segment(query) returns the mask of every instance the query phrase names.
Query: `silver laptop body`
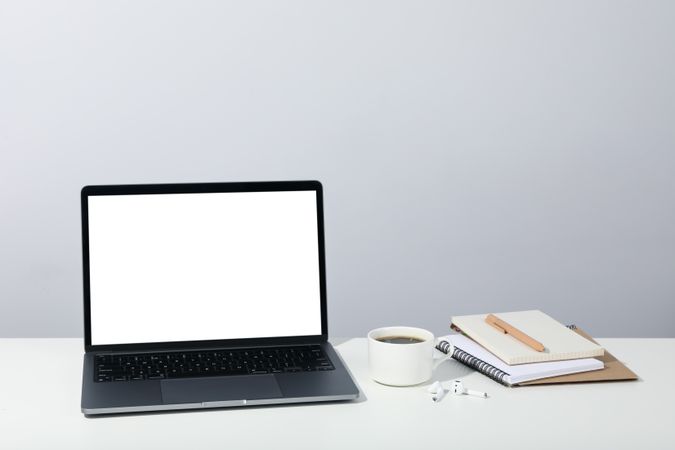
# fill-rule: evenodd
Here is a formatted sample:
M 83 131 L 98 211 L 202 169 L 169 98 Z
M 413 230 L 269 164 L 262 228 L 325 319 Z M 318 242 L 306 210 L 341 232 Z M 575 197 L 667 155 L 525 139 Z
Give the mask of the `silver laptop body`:
M 357 399 L 360 393 L 337 353 L 327 341 L 327 322 L 322 187 L 318 181 L 87 186 L 81 192 L 82 210 L 85 348 L 81 408 L 86 415 Z

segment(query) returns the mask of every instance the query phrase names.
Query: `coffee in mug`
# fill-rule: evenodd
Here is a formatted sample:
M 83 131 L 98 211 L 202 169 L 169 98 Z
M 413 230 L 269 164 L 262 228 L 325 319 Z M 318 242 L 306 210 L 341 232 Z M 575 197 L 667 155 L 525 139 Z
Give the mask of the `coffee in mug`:
M 375 339 L 380 342 L 395 344 L 411 344 L 423 342 L 423 340 L 414 337 L 404 336 L 388 336 Z

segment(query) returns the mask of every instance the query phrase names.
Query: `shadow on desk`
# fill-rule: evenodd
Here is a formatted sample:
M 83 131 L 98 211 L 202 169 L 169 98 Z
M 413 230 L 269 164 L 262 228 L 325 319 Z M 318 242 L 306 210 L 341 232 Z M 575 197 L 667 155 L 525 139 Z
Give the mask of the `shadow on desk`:
M 452 359 L 446 359 L 437 366 L 433 372 L 432 378 L 426 384 L 431 384 L 436 381 L 445 382 L 464 377 L 475 372 L 474 370 Z

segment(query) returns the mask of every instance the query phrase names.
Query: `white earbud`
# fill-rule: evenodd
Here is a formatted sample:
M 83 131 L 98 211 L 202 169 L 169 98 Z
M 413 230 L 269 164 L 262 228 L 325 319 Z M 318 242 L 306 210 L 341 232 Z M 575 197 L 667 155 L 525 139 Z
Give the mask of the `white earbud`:
M 435 402 L 440 402 L 445 395 L 446 391 L 443 387 L 439 381 L 436 381 L 427 389 L 430 394 L 432 394 L 432 400 Z
M 487 393 L 483 392 L 476 391 L 470 390 L 465 388 L 461 380 L 453 380 L 452 391 L 456 395 L 470 395 L 483 398 L 487 398 Z

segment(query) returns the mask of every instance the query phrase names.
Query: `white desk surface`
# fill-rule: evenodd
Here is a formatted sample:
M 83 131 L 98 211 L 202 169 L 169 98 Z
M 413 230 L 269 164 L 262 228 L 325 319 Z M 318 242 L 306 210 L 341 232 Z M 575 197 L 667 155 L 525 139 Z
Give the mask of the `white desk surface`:
M 177 449 L 215 448 L 372 449 L 472 449 L 476 448 L 555 449 L 583 448 L 592 449 L 675 449 L 675 339 L 599 339 L 600 343 L 642 377 L 637 382 L 626 382 L 506 388 L 454 361 L 446 361 L 435 372 L 434 379 L 462 378 L 467 387 L 488 392 L 489 399 L 448 396 L 438 404 L 432 402 L 424 386 L 401 388 L 384 387 L 368 378 L 366 339 L 332 339 L 358 383 L 363 395 L 360 401 L 343 403 L 239 408 L 85 418 L 80 411 L 80 399 L 83 344 L 81 339 L 0 339 L 0 449 L 125 449 L 148 448 Z

